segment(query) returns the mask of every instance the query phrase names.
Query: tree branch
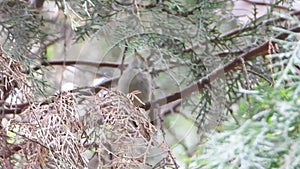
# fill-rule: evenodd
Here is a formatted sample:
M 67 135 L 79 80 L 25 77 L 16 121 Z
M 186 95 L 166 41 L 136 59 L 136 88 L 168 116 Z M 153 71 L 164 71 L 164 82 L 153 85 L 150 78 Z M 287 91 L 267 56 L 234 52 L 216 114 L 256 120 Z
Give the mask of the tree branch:
M 294 9 L 290 9 L 290 8 L 285 6 L 272 3 L 258 1 L 246 0 L 242 0 L 245 2 L 253 5 L 268 6 L 272 6 L 272 7 L 288 11 L 292 10 L 296 10 Z
M 266 42 L 261 45 L 251 50 L 247 53 L 241 55 L 235 59 L 221 67 L 215 70 L 199 80 L 198 81 L 197 83 L 193 84 L 182 90 L 178 92 L 174 93 L 162 98 L 155 100 L 156 101 L 146 103 L 143 107 L 143 108 L 147 110 L 150 109 L 151 105 L 163 105 L 172 102 L 176 100 L 185 98 L 189 96 L 193 93 L 197 91 L 201 91 L 206 87 L 204 86 L 208 85 L 217 79 L 223 76 L 230 71 L 234 69 L 242 64 L 242 58 L 244 61 L 248 61 L 258 56 L 269 54 L 268 53 L 269 42 Z M 282 40 L 286 38 L 289 34 L 285 33 L 282 33 L 275 37 L 276 39 L 280 39 Z M 300 27 L 294 27 L 289 30 L 289 31 L 294 32 L 300 32 Z
M 38 70 L 42 68 L 42 66 L 62 66 L 79 65 L 84 65 L 96 67 L 110 67 L 115 68 L 124 69 L 128 66 L 125 64 L 122 66 L 121 64 L 109 62 L 100 62 L 102 63 L 87 61 L 78 61 L 70 60 L 66 61 L 60 60 L 58 61 L 54 61 L 42 62 L 40 66 L 37 66 L 32 69 L 33 70 Z M 29 70 L 26 72 L 29 73 Z
M 280 17 L 279 17 L 274 19 L 274 18 L 258 23 L 254 24 L 256 25 L 251 25 L 246 27 L 234 29 L 231 31 L 227 32 L 223 34 L 219 37 L 211 39 L 210 41 L 215 41 L 219 39 L 224 39 L 229 38 L 235 35 L 238 35 L 247 31 L 253 30 L 254 29 L 258 27 L 256 26 L 264 25 L 268 25 L 273 24 L 273 23 L 282 21 L 286 20 L 286 18 Z M 300 15 L 300 11 L 295 11 L 290 13 L 289 14 L 289 15 L 294 16 L 298 16 Z
M 234 69 L 242 64 L 241 58 L 245 60 L 246 61 L 248 61 L 258 56 L 268 54 L 269 48 L 268 50 L 269 44 L 271 42 L 266 42 L 261 45 L 253 49 L 246 53 L 241 55 L 235 59 L 221 67 L 215 70 L 199 80 L 198 81 L 197 83 L 193 84 L 178 92 L 174 93 L 162 98 L 156 100 L 152 102 L 149 102 L 142 106 L 145 110 L 149 110 L 152 104 L 153 105 L 162 105 L 167 104 L 176 100 L 185 98 L 189 96 L 193 93 L 197 91 L 201 91 L 204 90 L 205 86 L 208 85 L 217 79 L 223 76 L 228 72 L 234 70 Z M 108 80 L 94 87 L 89 88 L 97 93 L 101 88 L 102 87 L 109 87 L 112 83 L 116 82 L 118 78 Z M 27 104 L 22 104 L 22 108 L 21 110 L 16 104 L 14 109 L 3 109 L 2 108 L 1 113 L 7 114 L 16 113 L 21 113 L 22 109 L 26 108 L 26 105 L 25 107 L 23 106 Z M 282 33 L 275 37 L 276 39 L 280 39 L 282 40 L 286 38 L 289 34 L 285 33 Z M 288 31 L 295 32 L 300 32 L 300 27 L 295 27 L 291 29 Z M 74 61 L 69 63 L 75 64 Z M 73 91 L 77 91 L 76 89 Z

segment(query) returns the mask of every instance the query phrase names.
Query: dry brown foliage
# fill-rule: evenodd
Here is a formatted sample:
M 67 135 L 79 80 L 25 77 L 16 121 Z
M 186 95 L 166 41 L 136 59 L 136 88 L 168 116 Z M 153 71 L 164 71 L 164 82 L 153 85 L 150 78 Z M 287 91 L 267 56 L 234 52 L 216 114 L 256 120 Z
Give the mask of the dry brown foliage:
M 0 168 L 7 168 L 97 168 L 143 168 L 178 168 L 167 146 L 163 143 L 159 143 L 156 138 L 157 128 L 150 123 L 146 110 L 134 106 L 131 100 L 126 95 L 114 90 L 103 88 L 96 94 L 92 92 L 88 95 L 84 95 L 82 91 L 72 92 L 62 92 L 41 102 L 29 99 L 35 98 L 32 91 L 34 88 L 28 85 L 27 75 L 22 73 L 20 63 L 6 56 L 1 55 L 0 59 L 1 65 L 1 99 L 4 103 L 5 94 L 8 88 L 17 88 L 21 91 L 26 91 L 22 94 L 29 104 L 21 113 L 10 117 L 2 116 L 1 120 L 0 141 Z M 155 149 L 160 149 L 159 154 L 151 152 Z M 159 157 L 157 161 L 153 161 L 153 156 Z
M 25 101 L 23 100 L 29 101 L 31 100 L 32 92 L 32 90 L 29 84 L 30 84 L 26 74 L 23 73 L 24 68 L 22 66 L 19 62 L 13 59 L 5 53 L 0 44 L 0 103 L 2 104 L 6 103 L 5 100 L 7 100 L 12 103 L 17 102 L 16 100 L 17 99 L 20 102 Z M 9 107 L 10 105 L 6 104 L 5 106 Z M 11 98 L 16 98 L 15 100 Z

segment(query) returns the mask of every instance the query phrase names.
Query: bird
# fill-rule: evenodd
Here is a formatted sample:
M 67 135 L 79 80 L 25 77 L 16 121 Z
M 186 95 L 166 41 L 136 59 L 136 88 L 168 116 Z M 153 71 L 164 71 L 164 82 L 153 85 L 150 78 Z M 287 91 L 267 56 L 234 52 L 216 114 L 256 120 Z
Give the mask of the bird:
M 138 107 L 139 107 L 146 103 L 150 101 L 152 94 L 152 81 L 150 72 L 148 70 L 147 60 L 139 53 L 136 50 L 134 53 L 133 59 L 123 73 L 120 78 L 118 82 L 118 90 L 126 94 L 131 93 L 132 93 L 136 96 L 133 99 L 133 104 Z

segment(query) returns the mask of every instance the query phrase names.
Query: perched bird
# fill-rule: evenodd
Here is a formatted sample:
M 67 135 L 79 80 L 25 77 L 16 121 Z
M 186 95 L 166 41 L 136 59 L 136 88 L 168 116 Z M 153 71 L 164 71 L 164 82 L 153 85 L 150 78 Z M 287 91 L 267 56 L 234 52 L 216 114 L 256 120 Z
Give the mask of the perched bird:
M 118 82 L 118 89 L 122 92 L 126 94 L 134 92 L 135 97 L 136 96 L 133 100 L 134 105 L 136 106 L 140 106 L 144 103 L 150 101 L 152 93 L 152 88 L 151 84 L 152 84 L 150 72 L 149 74 L 148 69 L 147 61 L 138 52 L 134 52 L 134 57 L 132 61 L 125 70 L 121 76 Z

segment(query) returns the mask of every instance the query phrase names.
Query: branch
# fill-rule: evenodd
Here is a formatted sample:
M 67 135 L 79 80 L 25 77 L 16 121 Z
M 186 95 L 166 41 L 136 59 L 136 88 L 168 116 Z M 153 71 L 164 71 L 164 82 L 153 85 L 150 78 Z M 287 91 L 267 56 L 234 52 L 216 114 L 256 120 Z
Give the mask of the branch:
M 174 93 L 162 98 L 156 100 L 152 102 L 148 102 L 143 106 L 141 107 L 145 109 L 145 110 L 149 110 L 151 105 L 164 105 L 177 100 L 185 98 L 189 96 L 193 93 L 197 91 L 201 91 L 204 90 L 205 86 L 208 85 L 217 79 L 230 71 L 234 70 L 234 69 L 242 64 L 242 62 L 241 58 L 245 60 L 246 61 L 248 61 L 260 55 L 264 55 L 268 54 L 269 44 L 269 42 L 266 42 L 261 45 L 251 50 L 247 53 L 241 55 L 235 59 L 221 67 L 215 70 L 199 80 L 198 81 L 197 83 L 193 84 L 182 90 L 178 92 Z M 97 93 L 97 92 L 101 90 L 101 87 L 110 87 L 112 84 L 117 82 L 118 78 L 114 78 L 106 81 L 100 84 L 95 87 L 87 87 L 91 90 Z M 30 104 L 26 103 L 25 104 L 21 104 L 21 106 L 15 105 L 15 109 L 0 109 L 1 113 L 7 114 L 16 113 L 21 113 L 22 109 L 26 108 L 26 107 Z M 282 33 L 275 37 L 276 39 L 280 39 L 282 40 L 286 38 L 289 34 L 285 33 Z M 300 27 L 295 27 L 291 29 L 288 31 L 295 32 L 300 32 Z M 81 89 L 76 89 L 71 91 L 71 92 L 75 92 L 80 90 Z M 74 61 L 69 63 L 75 64 Z
M 265 2 L 256 1 L 248 0 L 243 0 L 243 1 L 252 5 L 268 6 L 272 6 L 272 7 L 280 9 L 290 11 L 290 10 L 294 10 L 296 9 L 291 9 L 288 7 L 281 5 L 271 3 Z
M 249 31 L 256 29 L 259 26 L 264 25 L 268 25 L 273 24 L 277 22 L 285 21 L 287 19 L 283 17 L 279 17 L 277 18 L 273 18 L 263 21 L 264 22 L 255 23 L 251 25 L 240 28 L 237 28 L 230 31 L 222 34 L 218 37 L 211 38 L 209 41 L 212 42 L 221 41 L 225 39 L 232 38 L 233 36 L 237 36 L 246 32 Z M 222 57 L 226 57 L 229 53 L 230 54 L 234 55 L 241 54 L 249 48 L 247 47 L 241 50 L 229 51 L 224 51 L 217 53 L 213 54 L 216 56 Z M 197 48 L 196 46 L 192 46 L 188 48 L 187 48 L 182 52 L 186 53 L 195 53 L 195 48 Z M 296 11 L 294 11 L 289 13 L 289 15 L 294 16 L 298 16 L 298 18 L 300 14 L 300 10 Z M 179 53 L 174 53 L 177 54 Z
M 269 42 L 266 42 L 261 45 L 251 50 L 247 53 L 241 55 L 235 59 L 221 67 L 215 70 L 199 80 L 198 81 L 197 83 L 193 84 L 182 90 L 173 94 L 171 94 L 163 98 L 158 99 L 152 102 L 149 102 L 145 104 L 142 108 L 146 109 L 146 110 L 150 109 L 151 105 L 162 105 L 181 99 L 185 98 L 189 96 L 193 93 L 197 91 L 201 91 L 208 85 L 225 74 L 239 66 L 242 65 L 242 60 L 247 61 L 248 61 L 258 56 L 268 54 L 269 44 Z M 285 33 L 282 33 L 275 37 L 275 39 L 280 39 L 282 40 L 286 38 L 289 34 Z M 300 27 L 294 27 L 289 30 L 289 31 L 294 32 L 300 32 Z
M 32 68 L 32 70 L 38 70 L 42 68 L 42 66 L 65 66 L 76 65 L 76 64 L 80 65 L 84 65 L 96 67 L 107 67 L 118 68 L 122 70 L 126 68 L 127 66 L 128 65 L 124 65 L 122 66 L 121 64 L 106 62 L 96 63 L 98 62 L 84 61 L 78 61 L 70 60 L 68 61 L 52 61 L 42 62 L 40 66 L 35 66 L 37 67 Z M 29 70 L 26 72 L 29 73 Z
M 274 18 L 267 20 L 263 22 L 257 23 L 256 24 L 241 28 L 234 29 L 231 31 L 227 32 L 223 34 L 219 37 L 211 39 L 210 41 L 215 41 L 219 39 L 224 39 L 232 37 L 233 35 L 237 35 L 243 33 L 247 31 L 253 30 L 253 29 L 257 28 L 257 26 L 263 25 L 267 25 L 272 24 L 276 22 L 284 21 L 287 19 L 283 17 L 278 17 L 280 18 L 275 18 L 274 20 Z M 289 15 L 294 16 L 294 15 L 298 16 L 300 15 L 300 11 L 296 11 L 289 13 Z

